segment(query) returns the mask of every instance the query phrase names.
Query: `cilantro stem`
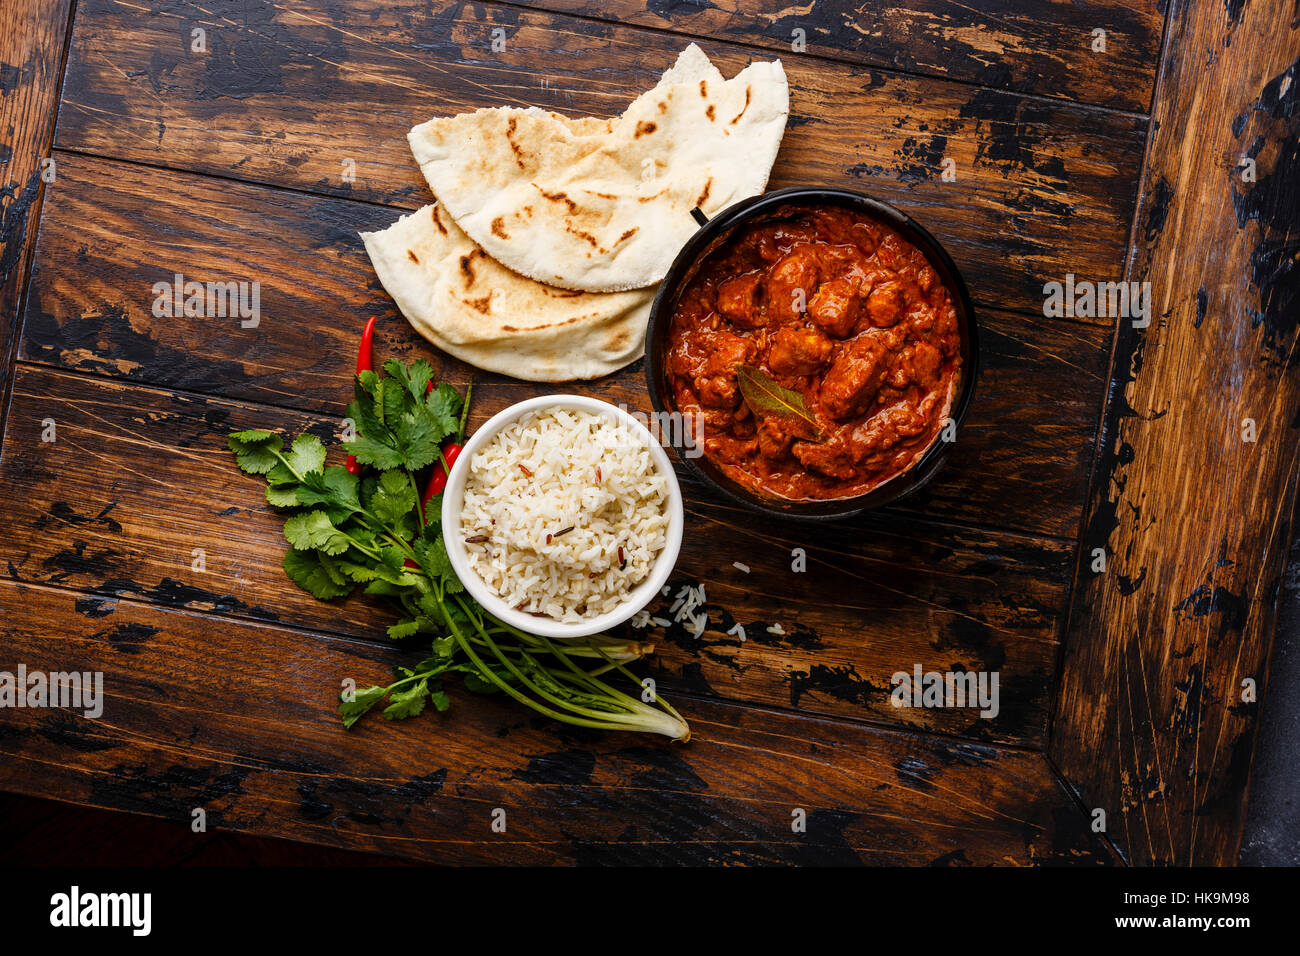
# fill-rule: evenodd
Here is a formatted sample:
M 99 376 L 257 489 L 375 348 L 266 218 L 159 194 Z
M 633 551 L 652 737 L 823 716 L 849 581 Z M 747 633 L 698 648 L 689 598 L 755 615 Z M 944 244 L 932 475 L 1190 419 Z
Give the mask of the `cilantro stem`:
M 461 412 L 457 437 L 457 444 L 464 445 L 468 417 L 473 385 L 472 377 L 467 384 Z
M 403 469 L 408 481 L 416 503 L 415 510 L 421 531 L 422 533 L 426 525 L 422 498 L 414 476 L 409 469 Z M 440 448 L 438 453 L 439 459 L 443 458 Z M 443 463 L 445 465 L 445 459 Z
M 518 669 L 495 645 L 479 623 L 479 632 L 487 641 L 494 654 L 513 675 L 545 700 L 553 702 L 571 712 L 557 711 L 543 702 L 533 699 L 504 680 L 481 659 L 450 616 L 440 596 L 434 595 L 443 611 L 453 636 L 462 650 L 471 660 L 481 675 L 517 701 L 544 715 L 573 725 L 610 730 L 615 729 L 657 732 L 676 739 L 684 739 L 689 736 L 689 731 L 680 719 L 670 721 L 667 714 L 655 712 L 662 720 L 639 719 L 630 715 L 598 712 L 553 698 L 522 674 Z

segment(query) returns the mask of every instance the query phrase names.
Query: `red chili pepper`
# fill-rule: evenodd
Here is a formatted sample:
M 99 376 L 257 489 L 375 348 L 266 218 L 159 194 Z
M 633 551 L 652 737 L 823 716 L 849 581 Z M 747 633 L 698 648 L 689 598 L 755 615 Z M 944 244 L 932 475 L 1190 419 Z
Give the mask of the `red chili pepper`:
M 434 463 L 434 468 L 427 485 L 421 503 L 421 513 L 423 514 L 427 505 L 435 495 L 443 491 L 447 483 L 448 473 L 443 469 L 442 462 L 438 461 Z M 448 470 L 454 465 L 464 446 L 453 443 L 443 448 L 442 452 Z M 419 567 L 409 559 L 405 559 L 404 566 L 410 568 Z
M 441 461 L 435 463 L 434 468 L 423 496 L 422 505 L 427 505 L 433 496 L 443 491 L 447 483 L 448 475 L 443 469 Z M 454 443 L 446 446 L 443 450 L 443 455 L 448 469 L 454 466 L 463 446 Z
M 372 342 L 376 316 L 371 316 L 363 328 L 356 366 L 356 370 L 358 374 L 363 371 L 372 370 L 373 361 L 372 350 Z M 345 464 L 346 469 L 354 475 L 361 475 L 363 468 L 350 453 Z

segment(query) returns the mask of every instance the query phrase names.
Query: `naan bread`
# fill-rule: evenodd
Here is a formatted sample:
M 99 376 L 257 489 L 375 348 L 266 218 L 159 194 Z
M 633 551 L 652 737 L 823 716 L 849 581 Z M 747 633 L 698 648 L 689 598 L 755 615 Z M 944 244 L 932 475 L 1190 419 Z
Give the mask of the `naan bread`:
M 692 43 L 653 89 L 640 96 L 615 119 L 571 118 L 536 108 L 493 108 L 430 121 L 413 128 L 407 136 L 421 170 L 444 208 L 473 240 L 510 269 L 550 285 L 596 293 L 641 288 L 660 281 L 683 244 L 698 227 L 689 212 L 697 205 L 708 215 L 764 190 L 784 131 L 789 105 L 788 85 L 780 61 L 754 63 L 727 81 L 698 47 Z
M 513 273 L 484 253 L 438 205 L 431 205 L 405 216 L 385 231 L 360 233 L 379 279 L 413 327 L 438 348 L 479 368 L 531 381 L 552 382 L 594 378 L 613 372 L 642 356 L 646 324 L 655 289 L 609 294 L 593 294 L 554 288 Z

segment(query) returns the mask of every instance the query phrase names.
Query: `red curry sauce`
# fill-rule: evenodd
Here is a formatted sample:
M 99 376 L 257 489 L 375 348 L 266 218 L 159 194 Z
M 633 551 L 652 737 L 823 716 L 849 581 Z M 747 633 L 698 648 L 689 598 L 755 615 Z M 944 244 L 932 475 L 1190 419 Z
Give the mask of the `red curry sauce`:
M 669 331 L 666 370 L 678 411 L 703 416 L 704 454 L 732 479 L 758 493 L 789 499 L 831 499 L 863 494 L 907 470 L 938 439 L 961 377 L 960 334 L 953 297 L 923 253 L 893 229 L 860 212 L 840 207 L 791 206 L 737 230 L 703 261 L 680 298 Z M 737 381 L 738 366 L 754 368 L 801 395 L 817 429 L 796 417 L 754 412 L 744 400 Z

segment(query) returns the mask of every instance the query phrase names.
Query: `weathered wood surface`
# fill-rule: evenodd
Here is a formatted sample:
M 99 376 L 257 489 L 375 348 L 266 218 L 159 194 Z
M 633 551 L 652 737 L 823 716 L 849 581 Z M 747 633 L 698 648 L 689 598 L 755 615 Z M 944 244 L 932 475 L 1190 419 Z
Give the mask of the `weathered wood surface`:
M 33 272 L 21 355 L 26 360 L 143 383 L 271 404 L 337 417 L 350 391 L 359 328 L 367 315 L 380 315 L 377 355 L 431 358 L 454 383 L 478 378 L 478 409 L 485 414 L 542 391 L 543 387 L 479 373 L 443 355 L 412 332 L 375 277 L 356 230 L 387 226 L 397 214 L 371 205 L 149 169 L 59 152 L 60 179 L 48 195 L 37 263 Z M 1106 371 L 1110 332 L 1099 326 L 982 310 L 982 365 L 976 401 L 943 473 L 929 489 L 902 509 L 941 520 L 1064 536 L 1077 534 Z M 154 281 L 172 282 L 176 273 L 200 281 L 260 281 L 261 320 L 256 328 L 242 328 L 238 319 L 159 318 L 152 315 Z M 649 412 L 641 362 L 614 376 L 577 388 Z
M 666 29 L 685 35 L 755 44 L 786 55 L 801 40 L 808 54 L 962 80 L 985 86 L 1071 99 L 1144 113 L 1149 108 L 1159 57 L 1163 20 L 1162 5 L 1153 0 L 1092 0 L 1068 3 L 995 0 L 910 0 L 906 3 L 867 3 L 850 0 L 815 0 L 805 5 L 776 0 L 713 0 L 709 2 L 667 3 L 652 0 L 528 0 L 523 5 L 635 25 Z M 1096 29 L 1105 31 L 1105 50 L 1096 50 Z
M 103 721 L 32 711 L 0 711 L 0 787 L 180 819 L 206 805 L 217 826 L 439 861 L 1095 862 L 1106 857 L 1087 832 L 1085 810 L 1106 809 L 1111 837 L 1134 862 L 1231 862 L 1235 857 L 1258 705 L 1239 700 L 1243 678 L 1264 682 L 1276 581 L 1291 530 L 1300 406 L 1296 353 L 1296 23 L 1282 5 L 1178 4 L 1159 96 L 1131 276 L 1155 283 L 1156 321 L 1144 331 L 1121 321 L 1100 469 L 1081 522 L 1113 323 L 1043 319 L 1044 281 L 1119 278 L 1129 254 L 1162 10 L 1151 2 L 992 6 L 925 0 L 907 10 L 719 3 L 663 8 L 630 0 L 481 4 L 321 0 L 296 4 L 80 2 L 56 140 L 59 177 L 46 196 L 11 418 L 0 464 L 14 534 L 0 546 L 6 653 L 32 667 L 102 666 L 114 691 Z M 896 511 L 830 531 L 765 524 L 688 486 L 696 527 L 673 584 L 705 582 L 715 627 L 698 641 L 670 628 L 653 675 L 680 697 L 698 736 L 686 749 L 565 733 L 494 701 L 460 698 L 448 716 L 341 732 L 330 700 L 343 675 L 378 680 L 402 653 L 377 635 L 383 613 L 356 600 L 334 608 L 309 600 L 280 574 L 278 526 L 221 445 L 229 428 L 268 424 L 333 434 L 364 317 L 381 314 L 380 355 L 437 356 L 403 324 L 371 273 L 355 233 L 429 200 L 403 139 L 407 127 L 430 116 L 507 103 L 611 115 L 652 82 L 693 34 L 726 72 L 779 52 L 791 77 L 792 119 L 771 183 L 854 185 L 910 210 L 954 252 L 980 305 L 986 360 L 972 416 L 936 485 Z M 999 669 L 1004 711 L 998 722 L 889 708 L 884 682 L 913 665 Z M 200 279 L 261 281 L 262 323 L 154 319 L 151 284 L 180 272 Z M 1042 746 L 1078 528 L 1085 531 L 1049 753 L 1084 803 L 1067 800 L 1041 755 L 999 744 Z M 478 418 L 539 388 L 480 375 Z M 639 366 L 583 389 L 644 409 Z M 792 807 L 810 808 L 810 834 L 788 832 Z M 494 806 L 510 811 L 508 838 L 486 828 Z M 807 29 L 809 55 L 787 52 L 788 32 Z M 808 576 L 788 572 L 794 546 L 809 550 Z M 720 632 L 738 619 L 754 638 L 742 645 Z M 1088 48 L 1092 28 L 1108 30 L 1107 55 Z M 1105 548 L 1108 571 L 1091 575 L 1091 548 Z M 1259 166 L 1251 183 L 1236 168 L 1244 153 Z M 939 180 L 943 158 L 956 160 L 957 182 Z M 443 374 L 464 382 L 468 369 L 442 359 Z M 208 571 L 192 570 L 192 548 L 204 547 Z M 1241 442 L 1242 419 L 1253 419 L 1258 440 Z M 60 437 L 39 442 L 47 416 Z
M 222 3 L 207 6 L 168 0 L 144 8 L 124 0 L 84 0 L 78 11 L 56 144 L 63 148 L 412 208 L 430 195 L 405 142 L 408 128 L 431 117 L 498 105 L 536 105 L 575 114 L 613 115 L 656 80 L 687 41 L 664 32 L 496 6 L 408 0 L 327 0 L 289 5 Z M 1099 280 L 1118 278 L 1122 271 L 1145 135 L 1146 119 L 958 83 L 787 55 L 793 113 L 770 185 L 831 184 L 858 187 L 915 213 L 951 250 L 982 303 L 1042 314 L 1042 282 L 1072 272 Z M 707 51 L 728 75 L 757 55 L 753 49 L 705 42 Z M 944 157 L 955 160 L 956 182 L 939 180 Z M 191 32 L 204 29 L 206 52 L 192 52 Z M 504 50 L 493 51 L 493 30 L 504 30 Z M 354 162 L 355 179 L 343 178 Z
M 1227 865 L 1236 861 L 1260 702 L 1267 699 L 1264 687 L 1280 577 L 1291 536 L 1300 450 L 1300 271 L 1300 192 L 1300 26 L 1292 4 L 1183 4 L 1173 14 L 1171 39 L 1156 101 L 1134 278 L 1153 282 L 1157 321 L 1143 331 L 1121 324 L 1114 382 L 1084 544 L 1050 753 L 1089 806 L 1107 810 L 1111 836 L 1132 862 Z M 1091 573 L 1091 549 L 1105 549 L 1106 572 Z M 1247 679 L 1258 685 L 1256 698 L 1242 698 Z
M 0 396 L 6 394 L 11 370 L 23 283 L 34 242 L 42 188 L 42 160 L 46 157 L 53 134 L 55 110 L 63 64 L 64 42 L 69 26 L 69 0 L 8 0 L 0 9 Z M 0 404 L 0 429 L 5 418 Z
M 679 624 L 647 629 L 659 647 L 651 674 L 667 688 L 824 714 L 841 715 L 1024 745 L 1042 744 L 1073 547 L 1066 541 L 939 526 L 903 518 L 881 518 L 832 529 L 791 524 L 767 526 L 697 490 L 686 506 L 692 524 L 670 584 L 705 584 L 710 628 L 696 640 Z M 0 465 L 0 481 L 8 490 L 10 531 L 0 546 L 0 565 L 11 580 L 52 584 L 86 592 L 82 604 L 90 614 L 122 597 L 356 636 L 390 646 L 383 630 L 395 617 L 382 603 L 358 596 L 340 603 L 318 602 L 283 574 L 281 521 L 263 500 L 264 483 L 241 474 L 224 446 L 224 434 L 255 426 L 296 432 L 309 428 L 329 444 L 336 464 L 342 459 L 337 420 L 22 367 L 15 384 L 8 439 Z M 1000 713 L 985 720 L 969 709 L 896 708 L 890 705 L 891 674 L 922 669 L 999 671 Z M 806 551 L 807 571 L 791 571 L 794 548 Z M 726 633 L 739 621 L 748 631 L 745 643 Z M 672 595 L 650 606 L 667 619 Z M 194 570 L 195 548 L 202 549 L 203 570 Z M 779 623 L 787 635 L 766 633 Z
M 373 645 L 125 602 L 89 610 L 74 593 L 0 582 L 0 611 L 7 622 L 5 652 L 36 671 L 102 671 L 105 703 L 97 720 L 65 709 L 0 710 L 0 787 L 19 792 L 57 792 L 65 799 L 183 821 L 204 807 L 208 825 L 441 862 L 600 863 L 930 863 L 936 865 L 1105 863 L 1109 853 L 1050 772 L 1042 755 L 702 701 L 689 701 L 696 738 L 686 747 L 631 737 L 553 729 L 494 699 L 457 700 L 450 712 L 396 723 L 373 719 L 345 732 L 332 711 L 341 680 L 383 681 L 392 655 Z M 506 833 L 492 832 L 492 813 L 505 810 Z M 806 833 L 791 828 L 796 808 L 807 812 Z

